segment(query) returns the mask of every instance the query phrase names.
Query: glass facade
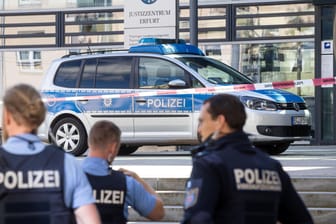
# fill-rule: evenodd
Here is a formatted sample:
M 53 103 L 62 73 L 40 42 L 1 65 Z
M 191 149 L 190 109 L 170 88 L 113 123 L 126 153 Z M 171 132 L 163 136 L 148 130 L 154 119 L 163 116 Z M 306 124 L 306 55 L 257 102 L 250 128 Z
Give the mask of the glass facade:
M 219 1 L 199 0 L 198 19 L 198 35 L 199 45 L 207 54 L 217 58 L 231 65 L 258 82 L 266 82 L 296 79 L 308 79 L 314 77 L 314 31 L 314 6 L 310 3 L 298 3 L 293 1 L 274 3 L 274 1 L 233 1 L 225 0 Z M 65 0 L 61 1 L 39 0 L 23 0 L 15 1 L 5 0 L 2 5 L 3 9 L 0 15 L 1 29 L 1 43 L 0 48 L 4 49 L 17 48 L 65 48 L 75 51 L 98 48 L 122 48 L 124 43 L 124 29 L 123 0 Z M 189 41 L 190 37 L 189 24 L 190 15 L 189 0 L 179 0 L 179 37 Z M 291 90 L 303 95 L 314 95 L 313 88 Z M 65 9 L 54 11 L 52 9 Z
M 198 37 L 200 42 L 217 41 L 227 41 L 227 5 L 217 5 L 215 6 L 199 7 L 198 12 Z M 190 26 L 189 21 L 190 17 L 190 13 L 189 6 L 185 6 L 181 5 L 180 7 L 179 20 L 179 37 L 188 40 L 190 39 L 190 31 L 189 33 Z
M 115 45 L 119 46 L 123 45 L 123 31 L 124 27 L 123 20 L 123 12 L 120 8 L 119 10 L 98 10 L 87 12 L 80 13 L 75 11 L 73 12 L 67 12 L 60 16 L 65 19 L 64 23 L 64 45 L 70 47 L 87 45 L 85 46 L 104 45 Z
M 110 6 L 123 7 L 124 1 L 122 0 L 57 0 L 59 1 L 51 0 L 19 0 L 15 1 L 11 0 L 3 0 L 3 9 L 6 10 L 21 10 L 44 9 L 56 9 L 65 8 L 69 9 L 70 8 L 93 7 L 101 7 Z
M 235 44 L 226 45 L 224 44 L 210 44 L 203 47 L 204 52 L 209 55 L 226 63 L 234 67 L 256 82 L 272 82 L 290 80 L 310 79 L 314 78 L 314 63 L 315 57 L 314 42 L 295 42 L 273 43 Z M 314 96 L 314 87 L 304 87 L 298 88 L 289 89 L 289 91 L 293 92 L 302 96 Z
M 238 40 L 243 39 L 247 39 L 270 38 L 274 37 L 279 38 L 310 36 L 314 35 L 314 6 L 311 4 L 305 3 L 307 4 L 285 4 L 280 7 L 277 5 L 255 5 L 249 6 L 247 5 L 235 7 L 236 15 L 236 37 Z

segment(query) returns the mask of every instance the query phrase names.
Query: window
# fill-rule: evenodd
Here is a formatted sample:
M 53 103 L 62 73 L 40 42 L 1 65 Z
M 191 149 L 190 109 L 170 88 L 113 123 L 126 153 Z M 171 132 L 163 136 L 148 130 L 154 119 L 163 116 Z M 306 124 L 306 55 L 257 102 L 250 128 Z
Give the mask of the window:
M 155 88 L 164 89 L 173 88 L 168 85 L 168 83 L 173 80 L 181 80 L 185 82 L 184 87 L 189 87 L 190 85 L 189 75 L 186 75 L 184 70 L 176 65 L 170 62 L 159 59 L 146 57 L 141 57 L 139 63 L 139 88 Z
M 198 37 L 200 42 L 205 42 L 203 41 L 212 42 L 223 41 L 227 40 L 227 5 L 206 6 L 208 5 L 199 5 L 198 10 Z M 188 41 L 190 35 L 189 30 L 190 26 L 189 21 L 190 23 L 190 11 L 189 6 L 181 6 L 179 14 L 180 14 L 179 21 L 179 34 L 180 38 L 187 39 Z
M 73 12 L 65 13 L 64 31 L 65 41 L 65 45 L 81 45 L 86 46 L 87 44 L 94 45 L 100 45 L 105 44 L 111 46 L 111 44 L 115 45 L 119 45 L 123 44 L 124 40 L 123 21 L 123 13 L 122 9 L 108 9 L 104 10 L 99 10 L 95 12 L 89 11 Z M 98 2 L 97 0 L 96 4 L 101 4 L 102 1 Z
M 222 85 L 229 84 L 247 84 L 252 82 L 241 74 L 235 70 L 230 67 L 223 64 L 216 60 L 210 58 L 202 57 L 203 58 L 197 57 L 181 57 L 177 59 L 179 60 L 194 70 L 205 79 L 210 82 L 214 84 L 218 84 Z
M 85 62 L 82 75 L 82 78 L 80 82 L 80 88 L 93 88 L 94 86 L 94 80 L 96 72 L 96 69 L 97 59 L 90 59 Z
M 39 5 L 41 4 L 41 0 L 19 0 L 19 6 L 28 6 L 35 5 Z
M 130 88 L 131 67 L 132 63 L 132 57 L 112 57 L 110 58 L 102 58 L 98 59 L 97 71 L 96 75 L 95 86 L 97 88 L 112 88 L 123 89 Z
M 55 84 L 56 85 L 64 87 L 75 88 L 77 82 L 81 64 L 81 60 L 74 60 L 76 61 L 71 61 L 62 63 L 59 69 L 56 74 L 54 82 Z
M 40 71 L 42 70 L 41 61 L 41 52 L 39 51 L 21 51 L 17 52 L 17 63 L 20 68 L 21 71 Z
M 263 43 L 257 44 L 243 44 L 235 46 L 240 49 L 240 53 L 234 53 L 237 61 L 239 56 L 242 59 L 240 63 L 239 70 L 252 79 L 257 82 L 272 82 L 289 80 L 314 79 L 314 72 L 315 50 L 314 42 L 288 42 L 284 43 L 265 44 Z M 303 88 L 299 88 L 287 89 L 299 95 L 308 96 L 314 96 L 314 87 L 305 87 Z
M 111 0 L 79 0 L 77 1 L 78 7 L 99 7 L 110 6 L 112 5 Z
M 291 38 L 307 36 L 308 37 L 313 37 L 315 20 L 314 13 L 314 5 L 307 3 L 297 3 L 293 4 L 285 4 L 281 6 L 277 4 L 257 5 L 252 5 L 236 6 L 235 9 L 236 13 L 235 18 L 236 29 L 235 30 L 237 40 L 248 39 L 246 40 L 269 38 Z

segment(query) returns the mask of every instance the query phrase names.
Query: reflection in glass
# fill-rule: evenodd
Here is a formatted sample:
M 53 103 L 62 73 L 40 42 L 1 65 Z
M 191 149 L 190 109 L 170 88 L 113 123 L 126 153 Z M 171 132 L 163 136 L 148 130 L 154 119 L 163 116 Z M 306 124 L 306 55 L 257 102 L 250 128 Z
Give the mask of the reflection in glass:
M 235 21 L 237 26 L 236 31 L 236 36 L 241 39 L 248 38 L 252 38 L 256 39 L 260 38 L 279 37 L 291 37 L 309 35 L 314 35 L 314 23 L 315 25 L 314 6 L 311 4 L 286 4 L 282 5 L 274 5 L 236 6 L 236 12 L 237 12 Z
M 306 42 L 265 43 L 245 44 L 230 44 L 226 45 L 222 44 L 204 45 L 200 46 L 203 51 L 209 56 L 219 60 L 232 66 L 256 82 L 273 82 L 289 80 L 313 79 L 315 76 L 314 71 L 315 51 L 314 40 Z M 302 96 L 314 96 L 314 87 L 303 87 L 288 89 L 292 92 Z
M 119 44 L 124 41 L 123 34 L 124 25 L 122 20 L 124 16 L 120 17 L 122 12 L 100 11 L 96 13 L 69 13 L 65 15 L 65 43 L 78 45 L 83 44 L 93 44 L 112 43 Z
M 239 71 L 241 71 L 252 79 L 258 82 L 270 82 L 290 80 L 310 79 L 314 78 L 314 42 L 292 42 L 290 43 L 266 44 L 250 44 L 240 45 L 240 58 L 241 58 Z M 297 94 L 307 96 L 314 96 L 314 87 L 305 87 L 303 88 L 294 88 L 289 90 Z
M 279 14 L 277 13 L 297 12 L 305 12 L 307 11 L 314 12 L 314 5 L 306 3 L 302 3 L 304 4 L 286 4 L 279 7 L 279 5 L 261 5 L 247 6 L 243 6 L 237 7 L 237 15 L 256 14 L 265 14 L 272 13 Z
M 109 43 L 111 46 L 111 43 L 123 43 L 124 39 L 124 35 L 122 34 L 112 34 L 110 35 L 80 35 L 66 36 L 65 40 L 65 44 L 92 44 Z
M 198 23 L 198 27 L 201 28 L 209 28 L 224 27 L 226 24 L 226 20 L 224 19 L 214 19 L 210 20 L 199 20 Z
M 270 25 L 282 25 L 299 24 L 301 25 L 305 23 L 313 23 L 314 21 L 314 15 L 308 15 L 306 16 L 279 16 L 270 18 L 268 17 L 264 17 L 244 18 L 238 18 L 236 21 L 238 28 L 239 26 L 243 26 Z
M 282 28 L 262 29 L 255 29 L 237 30 L 237 38 L 245 38 L 243 39 L 250 38 L 273 37 L 287 37 L 300 36 L 307 35 L 311 36 L 314 35 L 314 28 L 313 26 L 311 27 L 304 27 L 299 29 L 297 28 Z

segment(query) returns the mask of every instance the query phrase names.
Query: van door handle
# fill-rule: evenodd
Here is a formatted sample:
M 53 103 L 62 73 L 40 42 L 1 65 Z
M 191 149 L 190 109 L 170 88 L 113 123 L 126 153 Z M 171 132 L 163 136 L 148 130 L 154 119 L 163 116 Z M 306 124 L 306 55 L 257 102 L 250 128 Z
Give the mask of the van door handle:
M 80 99 L 82 100 L 78 100 L 77 99 L 78 103 L 83 104 L 83 105 L 88 103 L 88 99 Z
M 148 101 L 144 99 L 138 99 L 134 101 L 137 103 L 146 103 Z

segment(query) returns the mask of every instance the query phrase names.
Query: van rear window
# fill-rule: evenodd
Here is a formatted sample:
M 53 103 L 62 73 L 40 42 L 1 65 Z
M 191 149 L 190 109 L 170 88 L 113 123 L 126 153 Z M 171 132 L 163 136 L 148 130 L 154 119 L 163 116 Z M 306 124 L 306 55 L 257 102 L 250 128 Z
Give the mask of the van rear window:
M 54 83 L 55 85 L 63 87 L 75 88 L 79 75 L 81 64 L 81 60 L 73 60 L 75 61 L 70 61 L 62 63 L 57 72 L 55 76 Z

